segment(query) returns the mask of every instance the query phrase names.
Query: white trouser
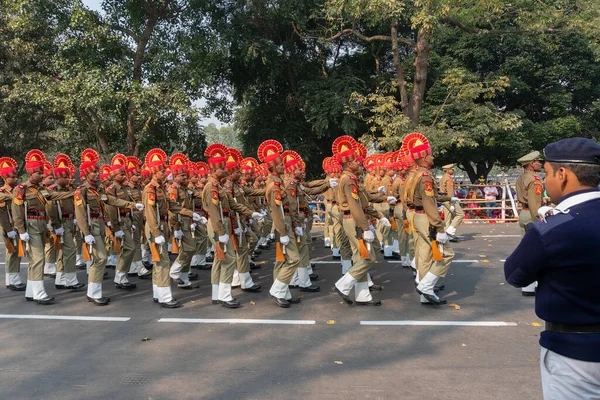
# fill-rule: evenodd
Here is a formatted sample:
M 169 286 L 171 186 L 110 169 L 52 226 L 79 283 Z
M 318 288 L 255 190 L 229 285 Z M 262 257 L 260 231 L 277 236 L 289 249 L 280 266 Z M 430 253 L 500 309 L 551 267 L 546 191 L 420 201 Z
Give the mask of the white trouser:
M 600 363 L 582 361 L 563 356 L 541 346 L 540 364 L 543 394 L 544 400 L 563 400 L 572 399 L 585 400 L 600 399 Z

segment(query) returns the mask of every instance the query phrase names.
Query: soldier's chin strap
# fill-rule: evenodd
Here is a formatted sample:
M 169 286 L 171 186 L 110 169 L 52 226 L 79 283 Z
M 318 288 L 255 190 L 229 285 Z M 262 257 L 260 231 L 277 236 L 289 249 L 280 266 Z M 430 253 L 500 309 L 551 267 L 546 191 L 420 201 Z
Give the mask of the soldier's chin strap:
M 560 203 L 555 207 L 544 206 L 538 209 L 538 214 L 542 222 L 546 223 L 546 217 L 547 217 L 559 214 L 568 214 L 570 211 L 570 207 L 586 202 L 591 200 L 600 199 L 600 191 L 594 191 L 596 192 L 591 192 L 579 194 L 568 198 Z

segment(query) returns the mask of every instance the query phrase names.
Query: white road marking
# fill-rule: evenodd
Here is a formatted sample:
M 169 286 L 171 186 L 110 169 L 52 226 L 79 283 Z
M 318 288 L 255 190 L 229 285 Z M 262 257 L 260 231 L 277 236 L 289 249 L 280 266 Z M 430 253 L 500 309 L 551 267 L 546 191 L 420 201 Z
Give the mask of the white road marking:
M 158 322 L 192 323 L 217 324 L 263 324 L 286 325 L 315 325 L 317 321 L 311 320 L 285 320 L 263 319 L 205 319 L 183 318 L 160 318 Z
M 463 326 L 486 327 L 518 326 L 515 322 L 492 321 L 428 321 L 406 320 L 401 320 L 399 321 L 360 321 L 360 325 L 387 326 Z
M 522 236 L 520 235 L 512 235 L 504 234 L 500 234 L 498 235 L 476 235 L 472 237 L 477 238 L 511 238 L 513 237 L 518 238 Z
M 48 320 L 63 320 L 86 321 L 95 321 L 118 322 L 125 322 L 130 320 L 130 317 L 104 317 L 82 316 L 72 316 L 50 315 L 30 315 L 8 314 L 0 314 L 0 319 L 25 319 Z

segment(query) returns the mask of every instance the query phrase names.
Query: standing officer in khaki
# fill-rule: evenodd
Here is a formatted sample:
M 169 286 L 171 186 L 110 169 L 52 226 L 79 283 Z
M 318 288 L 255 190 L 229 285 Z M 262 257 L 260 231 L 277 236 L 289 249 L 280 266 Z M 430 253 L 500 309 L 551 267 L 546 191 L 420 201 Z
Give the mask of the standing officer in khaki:
M 538 218 L 538 211 L 542 204 L 543 196 L 543 185 L 541 179 L 538 174 L 543 169 L 539 151 L 533 151 L 517 160 L 524 170 L 517 180 L 516 184 L 517 200 L 521 203 L 522 209 L 519 214 L 519 225 L 521 229 L 521 236 L 524 236 L 530 224 L 534 223 Z M 537 285 L 537 281 L 521 289 L 524 296 L 535 296 L 535 292 Z
M 343 216 L 343 228 L 349 240 L 353 255 L 353 266 L 336 283 L 333 289 L 348 305 L 378 306 L 382 304 L 380 300 L 372 298 L 368 284 L 368 272 L 372 264 L 373 248 L 369 250 L 369 257 L 365 258 L 361 257 L 361 241 L 365 241 L 368 248 L 375 239 L 375 234 L 371 231 L 367 217 L 364 210 L 369 204 L 362 204 L 359 193 L 359 183 L 357 175 L 361 170 L 360 164 L 357 160 L 356 143 L 353 138 L 347 136 L 337 137 L 332 146 L 333 154 L 342 165 L 343 171 L 337 187 L 337 196 L 338 206 Z M 353 287 L 356 295 L 354 301 L 349 295 Z
M 65 231 L 62 236 L 61 245 L 57 250 L 56 273 L 55 287 L 60 290 L 65 289 L 76 291 L 82 290 L 86 285 L 79 282 L 76 273 L 76 268 L 75 217 L 74 204 L 73 197 L 55 201 L 57 212 L 55 216 L 51 216 L 51 224 L 56 229 L 61 228 Z M 71 177 L 71 167 L 72 163 L 69 157 L 65 154 L 58 154 L 54 160 L 54 175 L 56 180 L 55 191 L 62 193 L 68 193 L 72 191 L 68 184 Z
M 216 246 L 221 246 L 225 257 L 224 261 L 216 258 L 213 263 L 211 277 L 213 304 L 220 304 L 228 308 L 238 308 L 242 305 L 231 296 L 233 274 L 236 264 L 236 256 L 233 244 L 230 240 L 230 236 L 233 232 L 231 221 L 232 212 L 236 212 L 254 218 L 261 218 L 260 214 L 254 213 L 243 205 L 235 203 L 232 197 L 227 194 L 221 185 L 221 181 L 227 178 L 228 173 L 226 169 L 227 159 L 229 155 L 227 147 L 221 144 L 212 144 L 206 150 L 204 154 L 209 157 L 208 162 L 211 173 L 203 190 L 202 197 L 203 208 L 209 216 L 208 221 L 208 236 L 215 236 Z
M 25 291 L 26 285 L 22 282 L 20 272 L 20 265 L 21 259 L 18 255 L 16 239 L 18 234 L 13 225 L 12 212 L 10 208 L 13 196 L 12 194 L 14 189 L 18 184 L 17 167 L 17 163 L 14 159 L 7 157 L 2 157 L 0 160 L 0 176 L 4 180 L 4 184 L 0 189 L 0 226 L 2 229 L 2 234 L 6 242 L 10 241 L 14 249 L 13 253 L 8 251 L 8 246 L 6 246 L 5 265 L 5 283 L 7 288 L 14 291 Z
M 440 195 L 450 198 L 450 200 L 443 202 L 444 222 L 447 234 L 451 237 L 456 236 L 457 229 L 463 221 L 465 214 L 460 205 L 460 200 L 455 195 L 455 183 L 453 177 L 455 164 L 450 164 L 442 166 L 444 173 L 440 180 L 440 187 L 439 189 Z
M 146 245 L 146 241 L 142 239 L 144 231 L 144 212 L 136 209 L 131 211 L 132 217 L 132 234 L 135 248 L 133 260 L 128 272 L 128 276 L 136 276 L 140 279 L 151 279 L 153 273 L 147 269 L 143 262 L 142 251 L 142 245 Z M 142 203 L 142 190 L 140 169 L 142 162 L 139 158 L 132 156 L 128 156 L 127 161 L 126 172 L 128 181 L 126 184 L 127 190 L 133 201 L 137 203 Z
M 266 140 L 258 148 L 258 157 L 268 168 L 270 172 L 266 187 L 265 198 L 269 208 L 274 228 L 279 233 L 279 241 L 284 260 L 275 262 L 273 273 L 274 277 L 274 282 L 269 291 L 269 295 L 277 305 L 283 308 L 289 308 L 291 304 L 300 303 L 300 298 L 292 297 L 289 287 L 292 278 L 300 262 L 300 258 L 296 241 L 291 239 L 294 235 L 302 236 L 303 231 L 298 222 L 297 210 L 290 207 L 290 203 L 283 185 L 282 177 L 285 169 L 281 155 L 283 148 L 280 143 L 274 140 Z M 284 212 L 284 207 L 288 207 L 287 218 Z
M 178 241 L 179 253 L 176 259 L 171 266 L 170 271 L 170 275 L 173 280 L 178 283 L 178 287 L 185 290 L 192 290 L 192 285 L 190 279 L 198 279 L 198 274 L 193 272 L 194 276 L 190 276 L 191 261 L 196 249 L 196 243 L 192 235 L 192 228 L 193 222 L 191 218 L 180 214 L 169 212 L 169 224 L 175 239 Z M 192 201 L 193 197 L 193 193 L 187 189 L 188 173 L 188 167 L 189 161 L 186 156 L 180 153 L 176 153 L 171 156 L 170 161 L 171 172 L 174 178 L 172 184 L 168 187 L 167 192 L 169 199 L 184 208 L 191 210 L 193 209 Z
M 14 197 L 11 206 L 14 225 L 19 233 L 20 240 L 26 243 L 28 263 L 28 277 L 25 296 L 28 301 L 32 300 L 39 304 L 53 304 L 54 298 L 49 296 L 45 290 L 43 276 L 45 261 L 44 249 L 47 236 L 46 202 L 63 199 L 72 196 L 72 192 L 66 193 L 58 193 L 41 187 L 45 158 L 44 154 L 38 150 L 31 150 L 26 157 L 26 170 L 29 176 L 29 180 L 15 188 L 13 192 Z M 62 233 L 58 230 L 57 234 Z
M 120 242 L 120 250 L 117 255 L 116 267 L 114 281 L 116 289 L 133 290 L 136 288 L 136 284 L 130 283 L 128 279 L 128 273 L 132 265 L 136 250 L 136 245 L 134 237 L 132 217 L 133 211 L 129 208 L 123 208 L 107 206 L 108 215 L 115 236 L 114 240 Z M 105 189 L 106 193 L 118 199 L 131 203 L 136 203 L 136 201 L 131 195 L 128 187 L 126 183 L 126 175 L 127 157 L 122 154 L 116 154 L 111 161 L 111 175 L 114 182 Z
M 416 290 L 421 296 L 421 304 L 445 305 L 446 300 L 441 300 L 435 292 L 436 283 L 446 275 L 454 254 L 453 250 L 449 246 L 444 244 L 448 242 L 448 237 L 446 233 L 437 208 L 435 179 L 430 172 L 434 159 L 432 155 L 432 150 L 427 139 L 419 133 L 411 133 L 404 138 L 403 146 L 409 150 L 411 156 L 419 166 L 412 180 L 407 188 L 407 202 L 410 207 L 414 206 L 414 211 L 412 226 L 415 232 L 415 250 L 416 264 L 418 271 L 419 283 Z M 435 239 L 440 246 L 440 251 L 444 257 L 442 261 L 433 261 L 432 240 L 430 236 L 430 231 L 435 231 Z
M 168 224 L 168 213 L 181 214 L 190 217 L 195 221 L 200 221 L 200 215 L 180 206 L 175 202 L 170 200 L 163 187 L 166 176 L 165 172 L 167 156 L 163 150 L 156 148 L 147 153 L 145 159 L 145 165 L 152 174 L 152 180 L 143 188 L 142 197 L 146 222 L 145 231 L 146 238 L 152 250 L 159 259 L 155 261 L 152 274 L 153 292 L 153 300 L 165 308 L 178 308 L 182 305 L 172 297 L 171 280 L 169 274 L 171 264 L 167 249 L 167 244 L 170 237 L 170 230 Z
M 107 258 L 107 249 L 105 245 L 105 218 L 109 217 L 107 213 L 107 205 L 120 208 L 132 208 L 143 209 L 142 204 L 119 199 L 110 194 L 105 193 L 99 186 L 98 155 L 93 149 L 85 149 L 81 157 L 80 174 L 85 181 L 76 189 L 74 198 L 75 214 L 78 226 L 84 236 L 85 245 L 89 247 L 89 252 L 92 262 L 88 271 L 88 281 L 87 300 L 98 306 L 107 306 L 111 299 L 102 295 L 102 284 Z M 114 235 L 117 240 L 126 234 L 121 230 L 115 227 Z

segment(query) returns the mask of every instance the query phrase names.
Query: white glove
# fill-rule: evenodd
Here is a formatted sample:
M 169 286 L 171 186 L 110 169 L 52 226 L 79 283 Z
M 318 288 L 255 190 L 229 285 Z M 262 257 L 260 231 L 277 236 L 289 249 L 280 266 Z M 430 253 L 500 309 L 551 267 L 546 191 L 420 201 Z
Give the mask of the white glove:
M 114 232 L 114 236 L 117 238 L 122 238 L 124 236 L 124 232 L 121 230 Z
M 262 214 L 257 212 L 253 212 L 251 218 L 256 219 L 258 220 L 263 218 L 263 215 Z
M 449 209 L 451 213 L 455 212 L 455 207 L 453 204 Z
M 137 228 L 135 225 L 132 225 L 131 228 L 132 232 L 136 232 Z
M 370 243 L 374 241 L 375 237 L 374 233 L 373 232 L 369 230 L 370 231 L 364 231 L 363 234 L 363 239 L 368 242 Z
M 164 236 L 160 235 L 160 236 L 154 238 L 154 242 L 159 245 L 161 245 L 165 243 L 165 239 Z
M 53 228 L 51 224 L 49 223 L 45 225 L 47 226 L 46 227 L 48 231 L 52 232 L 53 230 Z
M 280 238 L 280 242 L 282 245 L 286 245 L 289 244 L 290 240 L 289 236 L 285 235 L 286 236 L 281 236 Z
M 11 239 L 15 239 L 17 235 L 17 232 L 13 230 L 8 232 L 7 233 L 7 237 Z
M 54 230 L 55 234 L 59 235 L 60 236 L 64 235 L 64 229 L 63 227 L 59 227 Z
M 109 222 L 108 222 L 105 224 L 109 227 L 112 227 L 110 220 Z
M 219 242 L 223 244 L 227 244 L 229 240 L 229 235 L 227 234 L 223 234 L 218 237 Z
M 19 236 L 21 240 L 26 242 L 30 240 L 30 237 L 28 233 L 26 232 L 24 233 L 19 235 Z
M 374 233 L 376 232 L 376 230 L 375 226 L 374 226 L 371 224 L 369 224 L 369 230 Z
M 395 205 L 397 203 L 397 199 L 396 198 L 392 196 L 388 196 L 387 199 L 388 203 L 391 205 Z
M 190 230 L 193 231 L 196 229 L 197 225 L 196 223 L 192 223 L 190 226 Z
M 90 245 L 95 243 L 95 239 L 93 235 L 86 235 L 84 238 L 86 244 Z
M 202 225 L 206 225 L 208 221 L 207 218 L 206 218 L 203 216 L 201 216 L 199 220 L 199 221 Z
M 183 236 L 183 232 L 180 230 L 176 230 L 175 232 L 174 230 L 174 235 L 175 239 L 181 239 Z
M 242 228 L 239 228 L 239 227 L 235 229 L 234 230 L 235 235 L 239 235 L 238 236 L 242 234 L 243 232 Z
M 438 232 L 436 235 L 436 239 L 438 243 L 443 244 L 447 242 L 448 242 L 449 238 L 447 234 L 444 232 Z
M 338 185 L 339 182 L 337 178 L 331 178 L 329 181 L 329 183 L 330 187 L 335 189 Z
M 297 236 L 301 236 L 303 235 L 303 231 L 302 227 L 296 227 L 294 230 Z
M 385 186 L 381 186 L 378 188 L 378 192 L 381 194 L 385 194 L 386 192 L 386 188 Z
M 457 197 L 451 197 L 450 202 L 455 203 L 459 203 L 460 201 L 461 200 Z
M 386 227 L 391 227 L 391 224 L 389 220 L 385 217 L 379 219 L 381 226 Z
M 141 203 L 137 203 L 136 202 L 135 207 L 138 211 L 142 211 L 144 208 L 143 204 Z
M 249 220 L 249 225 L 251 225 L 255 222 L 254 221 L 251 217 Z
M 75 219 L 73 219 L 74 226 L 75 225 L 77 224 L 77 220 Z
M 546 217 L 552 215 L 553 208 L 548 206 L 543 206 L 538 209 L 538 216 L 542 222 L 546 222 Z
M 195 221 L 201 221 L 202 216 L 199 214 L 194 212 L 192 216 L 192 219 Z

